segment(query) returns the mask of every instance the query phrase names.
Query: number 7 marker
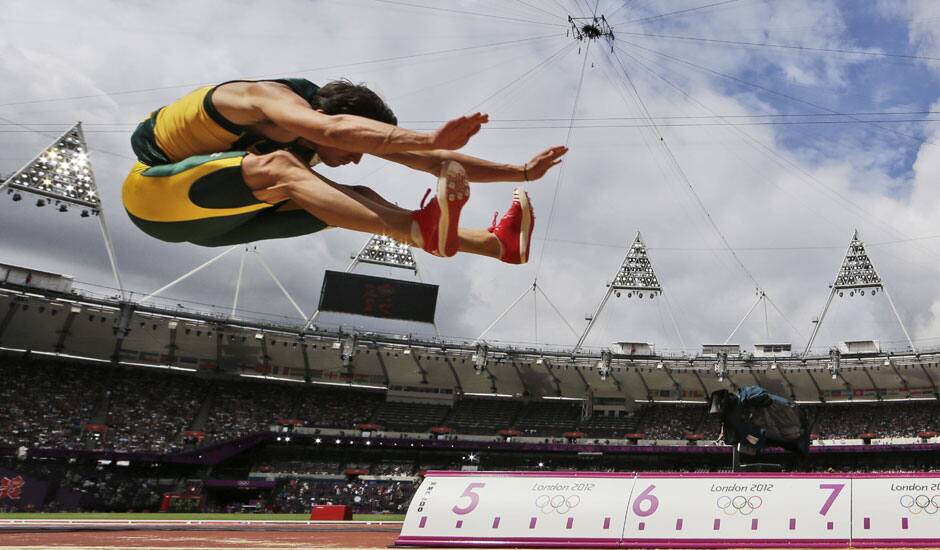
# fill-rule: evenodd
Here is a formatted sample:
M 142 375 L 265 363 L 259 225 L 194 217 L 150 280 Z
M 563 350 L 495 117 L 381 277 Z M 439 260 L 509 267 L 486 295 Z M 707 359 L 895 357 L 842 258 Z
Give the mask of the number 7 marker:
M 830 490 L 831 492 L 822 507 L 819 513 L 823 516 L 827 514 L 837 498 L 841 493 L 845 486 L 845 484 L 820 484 L 820 489 L 826 490 Z

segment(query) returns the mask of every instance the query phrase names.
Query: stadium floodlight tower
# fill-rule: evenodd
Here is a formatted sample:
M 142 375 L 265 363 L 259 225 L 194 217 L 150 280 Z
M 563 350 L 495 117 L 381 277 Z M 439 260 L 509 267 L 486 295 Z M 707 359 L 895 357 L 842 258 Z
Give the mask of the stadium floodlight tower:
M 830 287 L 830 292 L 823 310 L 815 324 L 814 328 L 801 357 L 805 357 L 809 352 L 835 296 L 844 297 L 847 292 L 850 297 L 859 296 L 865 296 L 867 291 L 873 297 L 881 290 L 887 299 L 896 318 L 908 342 L 912 352 L 917 353 L 916 349 L 883 280 L 876 271 L 866 251 L 863 243 L 859 238 L 858 230 L 855 230 L 841 266 L 834 283 Z
M 4 181 L 0 181 L 0 190 L 6 188 L 14 201 L 21 201 L 21 192 L 39 196 L 35 206 L 42 207 L 48 202 L 54 202 L 60 212 L 67 212 L 69 204 L 81 208 L 81 217 L 86 218 L 93 214 L 98 219 L 116 283 L 120 291 L 121 298 L 125 300 L 125 292 L 117 266 L 112 241 L 103 216 L 102 206 L 88 155 L 88 150 L 80 122 L 78 122 L 24 166 Z
M 651 299 L 662 294 L 663 290 L 649 259 L 646 246 L 639 231 L 634 240 L 613 280 L 608 286 L 606 294 L 589 319 L 588 324 L 574 348 L 573 354 L 580 349 L 612 295 L 620 297 L 625 293 L 627 298 L 643 299 L 647 296 Z M 681 336 L 671 310 L 668 311 L 681 342 Z
M 357 255 L 352 258 L 352 262 L 345 271 L 350 272 L 360 263 L 367 263 L 389 267 L 409 269 L 419 276 L 417 265 L 408 245 L 399 242 L 386 235 L 374 234 Z
M 351 256 L 351 262 L 344 271 L 350 274 L 359 264 L 371 264 L 400 269 L 407 269 L 413 271 L 420 281 L 421 277 L 414 257 L 409 246 L 385 235 L 373 234 L 369 241 L 363 246 L 357 254 Z M 319 308 L 308 318 L 302 330 L 307 331 L 316 321 L 320 313 Z

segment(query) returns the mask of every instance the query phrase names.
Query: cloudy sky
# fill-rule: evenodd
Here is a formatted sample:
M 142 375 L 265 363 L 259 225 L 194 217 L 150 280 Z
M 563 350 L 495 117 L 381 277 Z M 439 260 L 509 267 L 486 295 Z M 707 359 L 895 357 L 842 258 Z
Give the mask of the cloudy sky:
M 481 109 L 492 121 L 463 151 L 498 161 L 521 163 L 545 147 L 567 143 L 571 150 L 560 169 L 527 186 L 538 214 L 531 262 L 521 268 L 466 254 L 444 260 L 415 251 L 423 281 L 440 285 L 438 328 L 446 336 L 474 339 L 523 296 L 485 336 L 492 340 L 571 346 L 602 297 L 637 232 L 641 231 L 666 294 L 662 300 L 611 299 L 586 344 L 601 347 L 615 340 L 650 341 L 663 351 L 724 341 L 755 302 L 760 287 L 771 300 L 756 307 L 732 340 L 740 344 L 774 341 L 805 345 L 854 230 L 858 229 L 917 347 L 940 346 L 940 5 L 930 0 L 452 0 L 338 0 L 158 2 L 58 2 L 4 1 L 0 21 L 0 172 L 10 175 L 76 121 L 82 120 L 125 287 L 144 295 L 224 251 L 152 240 L 131 225 L 120 203 L 121 182 L 132 164 L 129 133 L 147 113 L 200 85 L 242 78 L 304 77 L 320 83 L 341 77 L 368 84 L 386 99 L 406 127 L 430 130 L 453 116 Z M 247 258 L 239 307 L 243 315 L 297 320 L 298 315 L 259 262 L 262 258 L 305 311 L 315 309 L 324 270 L 343 270 L 369 235 L 337 230 L 306 237 L 261 243 Z M 84 285 L 115 286 L 99 230 L 95 221 L 4 198 L 0 203 L 0 261 L 70 274 Z M 836 299 L 817 339 L 818 350 L 847 339 L 878 339 L 889 346 L 903 346 L 904 336 L 884 295 Z M 403 206 L 414 208 L 434 178 L 370 157 L 357 166 L 323 170 L 339 182 L 367 184 Z M 241 251 L 235 251 L 165 294 L 168 303 L 199 303 L 223 312 L 232 307 Z M 494 212 L 508 207 L 513 184 L 480 184 L 463 214 L 463 225 L 486 228 Z M 577 42 L 569 35 L 567 19 L 595 12 L 613 24 L 615 41 Z M 325 315 L 323 322 L 430 334 L 431 328 Z M 411 278 L 407 272 L 363 268 L 364 273 Z

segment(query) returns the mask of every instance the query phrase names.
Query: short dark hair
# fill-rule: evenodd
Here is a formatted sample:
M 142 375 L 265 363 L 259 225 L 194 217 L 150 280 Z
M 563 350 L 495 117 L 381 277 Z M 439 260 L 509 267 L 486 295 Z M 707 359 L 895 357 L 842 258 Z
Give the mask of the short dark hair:
M 329 115 L 348 114 L 360 116 L 393 125 L 397 125 L 397 118 L 389 107 L 378 95 L 363 84 L 354 84 L 348 80 L 344 79 L 330 82 L 318 89 L 314 97 L 315 101 L 314 108 L 321 109 Z

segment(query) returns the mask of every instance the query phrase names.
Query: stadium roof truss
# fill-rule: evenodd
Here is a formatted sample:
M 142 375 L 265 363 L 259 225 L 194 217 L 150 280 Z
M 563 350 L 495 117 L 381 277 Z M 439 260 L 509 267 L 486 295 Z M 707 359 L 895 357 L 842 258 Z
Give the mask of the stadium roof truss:
M 850 297 L 858 295 L 863 296 L 869 291 L 871 296 L 875 296 L 879 290 L 883 292 L 907 340 L 912 352 L 918 353 L 884 282 L 876 271 L 856 230 L 848 247 L 844 258 L 834 283 L 830 285 L 830 292 L 823 310 L 815 324 L 814 329 L 801 356 L 806 357 L 815 339 L 835 296 L 843 297 L 847 291 Z

